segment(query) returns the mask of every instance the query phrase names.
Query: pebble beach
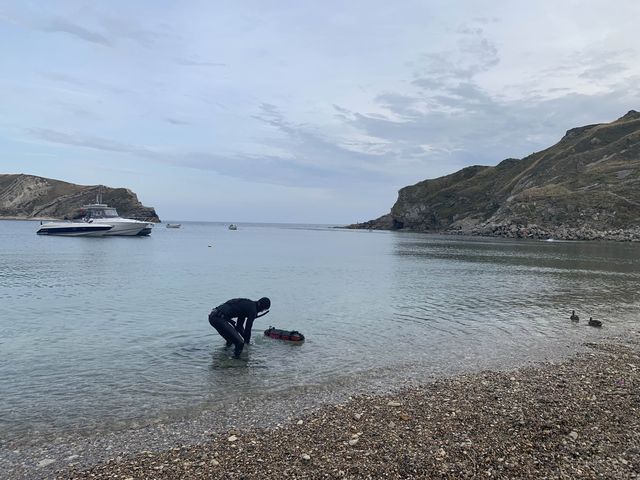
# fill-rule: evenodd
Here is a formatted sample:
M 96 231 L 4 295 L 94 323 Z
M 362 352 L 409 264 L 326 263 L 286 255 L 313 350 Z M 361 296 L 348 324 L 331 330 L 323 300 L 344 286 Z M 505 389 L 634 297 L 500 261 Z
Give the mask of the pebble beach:
M 116 445 L 94 464 L 68 462 L 66 466 L 53 469 L 41 464 L 35 468 L 4 471 L 3 478 L 108 479 L 240 479 L 289 478 L 310 479 L 339 478 L 347 479 L 476 478 L 594 478 L 627 479 L 640 478 L 640 333 L 634 332 L 626 337 L 585 344 L 583 350 L 558 363 L 537 364 L 514 370 L 488 371 L 439 379 L 425 385 L 409 387 L 391 394 L 353 396 L 346 402 L 308 410 L 272 426 L 248 428 L 224 428 L 196 443 L 182 442 L 168 430 L 166 437 L 173 446 L 162 449 L 133 451 L 125 445 Z

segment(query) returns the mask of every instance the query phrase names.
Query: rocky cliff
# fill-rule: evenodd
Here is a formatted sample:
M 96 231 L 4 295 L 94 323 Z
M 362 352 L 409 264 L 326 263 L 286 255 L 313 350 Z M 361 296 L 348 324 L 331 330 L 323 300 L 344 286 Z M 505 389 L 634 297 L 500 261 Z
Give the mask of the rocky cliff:
M 160 221 L 153 207 L 145 207 L 139 201 L 135 193 L 125 188 L 112 188 L 100 185 L 92 186 L 83 186 L 46 178 L 21 174 L 0 174 L 0 218 L 29 219 L 70 219 L 77 218 L 82 215 L 81 209 L 83 205 L 95 203 L 98 193 L 102 195 L 102 202 L 116 208 L 122 217 L 158 222 Z
M 590 125 L 569 130 L 556 145 L 522 159 L 507 159 L 495 166 L 472 166 L 447 176 L 424 181 L 401 189 L 390 213 L 372 221 L 348 226 L 352 228 L 403 229 L 415 231 L 497 236 L 540 238 L 640 240 L 640 113 L 633 110 L 612 123 Z

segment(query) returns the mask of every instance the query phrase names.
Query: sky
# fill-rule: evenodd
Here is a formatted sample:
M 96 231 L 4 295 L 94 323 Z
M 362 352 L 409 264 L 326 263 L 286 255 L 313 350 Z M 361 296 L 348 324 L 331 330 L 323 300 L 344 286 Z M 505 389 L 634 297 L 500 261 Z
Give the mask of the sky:
M 494 165 L 506 158 L 521 158 L 555 144 L 570 127 L 613 121 L 632 109 L 640 110 L 640 44 L 637 40 L 638 1 L 540 0 L 533 2 L 515 0 L 333 1 L 312 2 L 286 1 L 109 0 L 104 2 L 0 0 L 0 173 L 25 173 L 86 185 L 131 188 L 144 205 L 154 207 L 162 220 L 346 224 L 369 220 L 389 212 L 400 188 L 472 165 Z

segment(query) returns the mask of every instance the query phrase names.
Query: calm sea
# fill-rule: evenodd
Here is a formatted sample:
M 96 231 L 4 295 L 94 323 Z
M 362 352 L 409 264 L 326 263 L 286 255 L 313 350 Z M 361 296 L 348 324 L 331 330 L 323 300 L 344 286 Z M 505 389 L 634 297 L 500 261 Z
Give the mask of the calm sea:
M 384 232 L 350 231 L 321 226 L 240 224 L 237 231 L 229 231 L 224 224 L 183 222 L 182 229 L 168 229 L 158 224 L 149 238 L 57 238 L 36 235 L 37 222 L 1 221 L 0 226 L 0 444 L 19 444 L 79 430 L 101 431 L 138 425 L 162 417 L 187 416 L 241 396 L 314 395 L 323 390 L 393 383 L 396 379 L 511 365 L 546 358 L 559 348 L 637 327 L 640 302 L 640 244 L 520 241 Z M 239 362 L 230 358 L 223 341 L 207 323 L 210 309 L 232 297 L 258 298 L 264 296 L 272 298 L 271 314 L 255 322 L 253 342 Z M 300 346 L 263 337 L 262 331 L 270 325 L 302 331 L 308 339 Z M 601 331 L 585 325 L 589 315 L 605 321 Z M 578 325 L 568 321 L 572 308 L 582 317 Z

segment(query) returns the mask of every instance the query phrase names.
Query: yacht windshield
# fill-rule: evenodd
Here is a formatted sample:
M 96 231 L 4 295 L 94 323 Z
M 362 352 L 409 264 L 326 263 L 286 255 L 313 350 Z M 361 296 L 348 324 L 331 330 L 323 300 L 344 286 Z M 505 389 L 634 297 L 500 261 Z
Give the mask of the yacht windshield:
M 119 216 L 115 208 L 102 208 L 100 209 L 90 209 L 87 213 L 87 217 L 94 219 L 107 218 L 114 218 Z

